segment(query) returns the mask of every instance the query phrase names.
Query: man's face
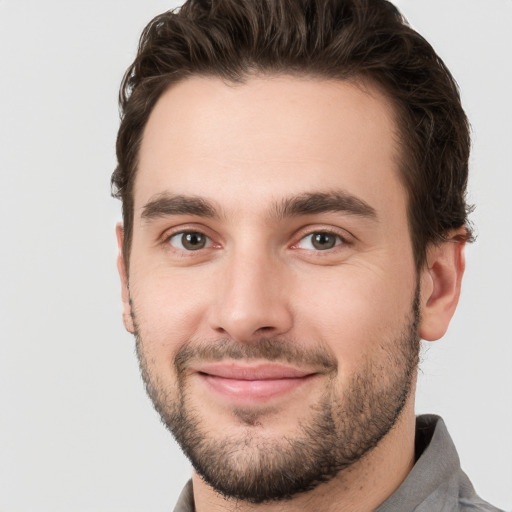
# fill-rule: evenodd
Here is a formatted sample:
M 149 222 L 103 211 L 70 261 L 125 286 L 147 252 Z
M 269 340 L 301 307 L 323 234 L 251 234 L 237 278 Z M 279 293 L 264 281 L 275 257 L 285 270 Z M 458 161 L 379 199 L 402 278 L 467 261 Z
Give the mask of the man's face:
M 330 478 L 372 449 L 397 421 L 413 386 L 418 347 L 418 284 L 407 223 L 406 194 L 398 178 L 396 130 L 390 105 L 377 90 L 344 82 L 282 77 L 249 79 L 244 85 L 227 84 L 218 79 L 197 77 L 176 84 L 157 102 L 144 131 L 134 192 L 134 222 L 128 284 L 132 317 L 124 317 L 129 330 L 136 333 L 141 368 L 152 400 L 202 477 L 220 492 L 253 502 L 283 498 Z

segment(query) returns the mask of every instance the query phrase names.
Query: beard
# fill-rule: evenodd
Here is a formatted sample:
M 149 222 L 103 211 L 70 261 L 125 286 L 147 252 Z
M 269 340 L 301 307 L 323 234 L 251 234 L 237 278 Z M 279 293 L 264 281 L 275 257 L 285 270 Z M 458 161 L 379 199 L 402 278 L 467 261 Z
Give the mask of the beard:
M 342 391 L 336 388 L 337 362 L 326 348 L 305 349 L 293 341 L 280 338 L 266 338 L 250 343 L 240 343 L 227 339 L 198 343 L 187 342 L 175 353 L 174 364 L 177 380 L 175 385 L 166 386 L 152 368 L 144 349 L 145 341 L 141 337 L 134 318 L 137 351 L 142 375 L 148 394 L 163 422 L 174 436 L 196 471 L 206 483 L 223 496 L 256 504 L 271 501 L 287 500 L 300 493 L 307 492 L 345 471 L 376 447 L 397 422 L 413 388 L 419 357 L 419 285 L 416 290 L 410 313 L 396 338 L 378 340 L 378 355 L 365 356 L 363 364 Z M 327 383 L 319 401 L 304 406 L 304 417 L 297 421 L 296 430 L 293 434 L 276 438 L 265 436 L 262 417 L 269 412 L 246 408 L 234 408 L 233 414 L 244 428 L 234 436 L 213 434 L 209 432 L 208 419 L 194 403 L 194 395 L 190 392 L 187 369 L 192 361 L 218 361 L 229 359 L 249 361 L 259 359 L 297 364 L 306 363 L 322 366 L 327 377 Z

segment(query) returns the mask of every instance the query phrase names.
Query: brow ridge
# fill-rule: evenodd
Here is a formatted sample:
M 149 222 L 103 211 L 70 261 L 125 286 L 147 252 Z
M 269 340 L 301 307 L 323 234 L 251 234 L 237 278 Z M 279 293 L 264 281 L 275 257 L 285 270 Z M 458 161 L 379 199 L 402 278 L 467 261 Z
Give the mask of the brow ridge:
M 201 197 L 181 195 L 171 195 L 167 193 L 162 193 L 157 196 L 146 203 L 142 209 L 141 218 L 145 220 L 151 220 L 156 218 L 174 215 L 196 215 L 200 217 L 215 218 L 219 217 L 217 211 L 211 203 Z
M 375 209 L 363 200 L 355 196 L 342 191 L 337 191 L 333 192 L 317 192 L 300 194 L 300 195 L 285 199 L 276 206 L 275 214 L 277 218 L 283 218 L 330 212 L 339 212 L 373 219 L 377 219 L 377 213 Z
M 355 196 L 342 191 L 333 192 L 309 192 L 286 198 L 274 205 L 271 217 L 279 220 L 287 218 L 331 212 L 338 212 L 373 219 L 378 218 L 375 209 L 363 200 Z M 201 217 L 218 219 L 220 216 L 218 211 L 211 202 L 201 197 L 184 195 L 173 195 L 166 192 L 158 195 L 146 203 L 142 209 L 141 218 L 147 221 L 157 218 L 175 215 L 195 215 Z

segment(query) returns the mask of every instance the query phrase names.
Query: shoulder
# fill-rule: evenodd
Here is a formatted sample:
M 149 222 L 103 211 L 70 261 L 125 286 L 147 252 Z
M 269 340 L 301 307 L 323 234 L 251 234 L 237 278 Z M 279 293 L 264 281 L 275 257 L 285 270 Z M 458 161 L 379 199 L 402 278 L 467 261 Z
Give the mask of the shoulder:
M 467 476 L 461 470 L 460 475 L 458 506 L 458 512 L 505 512 L 501 509 L 495 507 L 478 496 L 473 487 L 473 486 Z

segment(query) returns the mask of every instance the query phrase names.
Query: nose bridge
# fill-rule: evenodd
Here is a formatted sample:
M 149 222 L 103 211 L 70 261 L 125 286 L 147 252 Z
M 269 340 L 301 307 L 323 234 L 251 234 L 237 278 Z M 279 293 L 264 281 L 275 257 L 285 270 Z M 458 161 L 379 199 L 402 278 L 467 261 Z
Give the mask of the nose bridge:
M 239 243 L 230 251 L 223 263 L 222 278 L 212 320 L 212 326 L 217 332 L 239 341 L 246 341 L 263 336 L 273 336 L 287 332 L 293 323 L 287 297 L 284 293 L 286 274 L 284 263 L 263 244 L 254 243 L 254 239 L 250 244 Z

